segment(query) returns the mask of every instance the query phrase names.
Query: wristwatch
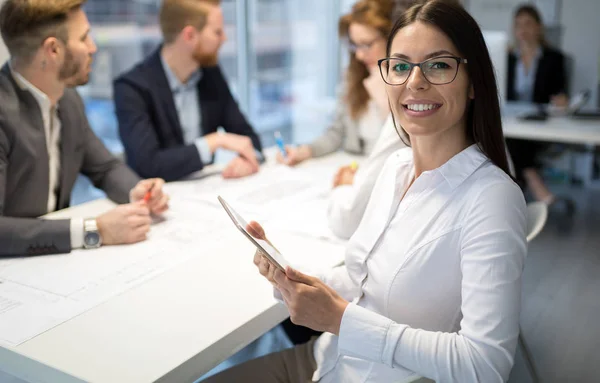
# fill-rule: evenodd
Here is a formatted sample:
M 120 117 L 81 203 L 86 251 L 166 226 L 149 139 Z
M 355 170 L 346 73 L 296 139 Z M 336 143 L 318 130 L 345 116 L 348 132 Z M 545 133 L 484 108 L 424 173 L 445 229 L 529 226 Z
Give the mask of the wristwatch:
M 100 234 L 98 230 L 97 224 L 95 219 L 84 219 L 84 236 L 83 245 L 85 249 L 92 249 L 99 248 L 102 242 Z

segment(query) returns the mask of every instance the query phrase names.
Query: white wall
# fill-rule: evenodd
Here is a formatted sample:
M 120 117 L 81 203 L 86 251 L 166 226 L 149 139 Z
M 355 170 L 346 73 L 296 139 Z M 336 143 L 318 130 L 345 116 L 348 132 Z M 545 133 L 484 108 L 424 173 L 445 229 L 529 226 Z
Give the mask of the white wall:
M 577 92 L 587 88 L 593 90 L 591 103 L 598 106 L 598 85 L 600 82 L 600 70 L 599 66 L 600 56 L 600 0 L 568 0 L 563 3 L 561 22 L 564 27 L 562 50 L 573 58 L 575 62 L 574 75 L 571 85 L 571 93 Z
M 600 22 L 598 18 L 600 14 L 600 0 L 563 0 L 557 16 L 562 32 L 560 49 L 574 59 L 575 65 L 570 84 L 571 94 L 589 88 L 592 92 L 592 99 L 589 105 L 598 106 L 598 85 L 600 81 Z M 510 34 L 512 29 L 512 15 L 515 7 L 527 0 L 469 0 L 468 9 L 484 30 L 501 30 Z M 550 2 L 550 0 L 537 0 L 540 4 Z

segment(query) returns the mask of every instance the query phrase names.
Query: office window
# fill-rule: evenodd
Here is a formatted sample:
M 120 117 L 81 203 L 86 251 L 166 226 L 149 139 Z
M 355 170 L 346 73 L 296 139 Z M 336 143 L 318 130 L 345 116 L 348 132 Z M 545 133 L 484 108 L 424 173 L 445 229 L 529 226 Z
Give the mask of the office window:
M 248 53 L 247 63 L 248 71 L 248 105 L 250 117 L 256 129 L 260 131 L 265 146 L 273 145 L 273 132 L 279 130 L 288 142 L 305 142 L 315 137 L 326 127 L 339 76 L 337 25 L 340 10 L 339 1 L 305 0 L 249 0 L 247 9 L 248 31 L 247 35 Z
M 92 26 L 92 32 L 98 46 L 98 51 L 96 55 L 90 83 L 83 91 L 87 97 L 107 99 L 112 99 L 111 83 L 113 79 L 153 52 L 161 42 L 161 36 L 158 20 L 160 0 L 88 0 L 85 5 L 85 9 Z M 222 4 L 225 22 L 225 31 L 229 38 L 223 47 L 223 51 L 235 52 L 235 35 L 236 13 L 235 0 L 222 0 Z M 224 71 L 229 81 L 235 83 L 237 75 L 237 66 L 235 61 L 227 59 L 222 62 Z
M 327 127 L 333 109 L 336 85 L 339 79 L 339 52 L 337 36 L 337 22 L 340 12 L 340 0 L 221 0 L 228 39 L 220 51 L 220 65 L 241 108 L 260 135 L 265 146 L 273 145 L 273 131 L 280 130 L 287 142 L 306 142 L 318 135 Z M 112 80 L 156 49 L 161 40 L 158 19 L 160 0 L 88 0 L 84 8 L 92 25 L 92 33 L 98 47 L 89 84 L 80 88 L 92 128 L 114 154 L 121 155 L 123 150 L 119 137 L 112 99 Z M 104 194 L 94 188 L 83 178 L 78 183 L 73 195 L 74 204 L 101 197 Z

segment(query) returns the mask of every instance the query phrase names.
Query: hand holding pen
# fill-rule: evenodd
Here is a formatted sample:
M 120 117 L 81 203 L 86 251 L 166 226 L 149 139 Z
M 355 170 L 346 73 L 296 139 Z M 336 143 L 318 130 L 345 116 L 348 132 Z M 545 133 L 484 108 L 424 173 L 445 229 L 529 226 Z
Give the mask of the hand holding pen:
M 169 196 L 163 191 L 164 182 L 165 181 L 160 178 L 141 180 L 130 192 L 130 201 L 133 203 L 142 203 L 146 205 L 152 214 L 160 215 L 168 209 Z
M 312 152 L 309 146 L 303 145 L 298 147 L 294 147 L 289 145 L 285 145 L 282 136 L 277 130 L 274 134 L 276 143 L 278 147 L 279 151 L 277 154 L 277 162 L 290 166 L 293 166 L 308 159 L 312 157 Z
M 358 169 L 358 164 L 356 161 L 352 161 L 350 165 L 341 167 L 336 174 L 334 178 L 333 185 L 334 188 L 343 185 L 353 185 L 355 175 Z

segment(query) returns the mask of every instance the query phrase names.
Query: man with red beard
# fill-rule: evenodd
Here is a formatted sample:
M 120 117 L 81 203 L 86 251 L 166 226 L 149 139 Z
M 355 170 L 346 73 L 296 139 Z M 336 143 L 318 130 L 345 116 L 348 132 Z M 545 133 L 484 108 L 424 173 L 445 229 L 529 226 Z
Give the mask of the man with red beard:
M 143 177 L 161 177 L 168 181 L 180 179 L 200 170 L 213 161 L 213 154 L 219 148 L 228 149 L 239 154 L 224 170 L 223 176 L 227 178 L 243 177 L 257 172 L 262 158 L 260 139 L 240 111 L 231 93 L 217 61 L 217 56 L 220 48 L 226 39 L 223 22 L 223 15 L 219 0 L 163 0 L 159 16 L 164 42 L 154 53 L 114 82 L 114 98 L 120 133 L 126 152 L 128 164 Z M 217 127 L 223 127 L 227 133 L 217 133 Z
M 114 245 L 143 241 L 150 229 L 151 213 L 160 214 L 168 208 L 168 196 L 162 192 L 163 179 L 141 180 L 123 163 L 111 155 L 89 127 L 83 103 L 77 92 L 69 87 L 87 83 L 96 46 L 90 36 L 90 25 L 81 7 L 85 0 L 6 0 L 0 10 L 0 31 L 11 57 L 0 71 L 0 255 L 37 255 L 68 252 L 75 247 L 96 248 L 102 245 Z M 56 220 L 44 220 L 37 217 L 69 206 L 71 191 L 79 173 L 86 175 L 114 201 L 123 204 L 97 218 Z

